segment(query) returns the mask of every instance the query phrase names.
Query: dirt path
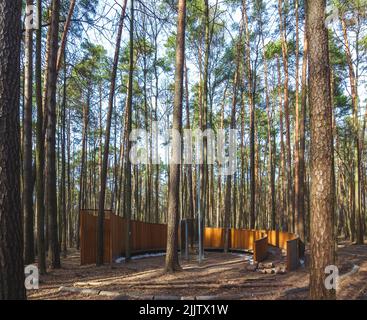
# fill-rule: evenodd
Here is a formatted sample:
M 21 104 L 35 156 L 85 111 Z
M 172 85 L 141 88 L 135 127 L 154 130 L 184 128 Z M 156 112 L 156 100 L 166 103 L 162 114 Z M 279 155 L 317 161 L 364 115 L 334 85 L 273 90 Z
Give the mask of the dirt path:
M 339 248 L 338 253 L 338 260 L 340 265 L 344 266 L 344 269 L 341 270 L 341 274 L 349 271 L 355 266 L 359 266 L 359 271 L 351 275 L 341 282 L 340 287 L 338 293 L 338 299 L 355 300 L 353 299 L 367 300 L 367 247 L 365 244 L 364 246 L 346 245 L 345 247 Z
M 247 267 L 251 264 L 251 257 L 247 255 L 229 254 L 214 252 L 207 252 L 203 263 L 199 266 L 193 255 L 192 261 L 181 261 L 182 271 L 175 274 L 164 274 L 162 270 L 164 263 L 164 257 L 151 257 L 100 267 L 79 265 L 79 255 L 77 251 L 71 250 L 66 258 L 62 260 L 63 269 L 50 271 L 48 275 L 42 277 L 40 281 L 40 289 L 28 292 L 28 299 L 114 299 L 116 294 L 126 296 L 132 299 L 150 299 L 160 297 L 217 297 L 223 299 L 303 299 L 307 299 L 308 287 L 308 274 L 307 267 L 300 267 L 297 271 L 284 274 L 262 274 L 256 271 L 248 271 Z M 338 265 L 341 274 L 351 271 L 354 265 L 359 265 L 359 271 L 343 280 L 338 291 L 338 299 L 367 299 L 367 246 L 351 246 L 346 244 L 338 250 Z M 267 261 L 272 262 L 277 266 L 284 266 L 285 260 L 279 250 L 273 250 Z M 78 290 L 84 290 L 89 294 L 81 294 L 77 292 L 59 291 L 59 287 L 74 288 Z M 98 292 L 105 292 L 99 296 Z

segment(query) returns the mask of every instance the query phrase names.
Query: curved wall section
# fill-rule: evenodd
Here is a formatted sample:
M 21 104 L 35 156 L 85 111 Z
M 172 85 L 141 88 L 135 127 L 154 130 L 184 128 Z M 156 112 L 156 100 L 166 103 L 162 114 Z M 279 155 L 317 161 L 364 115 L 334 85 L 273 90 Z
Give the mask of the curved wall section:
M 242 250 L 252 252 L 254 256 L 254 261 L 260 262 L 266 259 L 268 254 L 268 246 L 273 246 L 281 249 L 285 252 L 287 259 L 287 271 L 295 270 L 299 264 L 299 239 L 297 235 L 288 232 L 240 229 L 230 229 L 228 236 L 229 248 L 233 250 Z M 167 241 L 167 226 L 163 224 L 155 224 L 136 221 L 131 221 L 130 227 L 131 233 L 131 252 L 133 253 L 165 250 Z M 115 215 L 110 211 L 106 211 L 105 215 L 104 230 L 104 263 L 112 263 L 115 259 L 124 255 L 126 234 L 126 223 L 125 219 Z M 97 231 L 97 211 L 93 210 L 81 210 L 80 215 L 80 247 L 81 265 L 96 263 Z M 212 249 L 223 250 L 225 241 L 225 229 L 221 228 L 210 228 L 206 227 L 203 233 L 204 249 Z

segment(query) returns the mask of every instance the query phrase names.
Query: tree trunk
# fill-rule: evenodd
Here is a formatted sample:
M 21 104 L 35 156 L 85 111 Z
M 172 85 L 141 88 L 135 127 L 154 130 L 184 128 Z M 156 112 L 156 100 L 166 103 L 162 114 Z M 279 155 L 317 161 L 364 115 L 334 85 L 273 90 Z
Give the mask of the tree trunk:
M 131 235 L 130 227 L 132 211 L 132 180 L 131 163 L 129 155 L 131 150 L 132 145 L 128 135 L 131 133 L 132 127 L 132 117 L 133 89 L 134 55 L 134 0 L 131 0 L 130 7 L 130 23 L 129 64 L 129 78 L 128 82 L 127 103 L 127 121 L 126 134 L 127 132 L 126 141 L 126 150 L 125 179 L 124 191 L 125 195 L 124 204 L 124 216 L 126 221 L 125 240 L 125 257 L 126 261 L 130 261 L 131 251 L 131 243 L 130 239 Z
M 296 50 L 295 48 L 296 61 L 295 72 L 296 70 L 295 81 L 296 85 L 295 92 L 295 127 L 294 150 L 294 162 L 295 160 L 294 169 L 294 215 L 297 222 L 295 230 L 297 233 L 300 219 L 299 208 L 299 188 L 300 184 L 299 173 L 299 160 L 300 146 L 299 142 L 300 138 L 300 131 L 299 129 L 300 125 L 299 94 L 299 51 L 300 53 L 299 42 L 299 0 L 295 0 L 295 6 L 296 28 Z
M 66 70 L 66 65 L 64 62 L 64 71 L 63 98 L 61 114 L 61 176 L 60 178 L 61 180 L 59 193 L 61 194 L 61 203 L 59 204 L 61 207 L 61 221 L 62 229 L 61 227 L 62 232 L 61 237 L 61 246 L 64 257 L 66 257 L 67 251 L 67 224 L 66 201 L 66 152 L 65 148 L 66 138 L 66 99 L 67 95 Z
M 188 218 L 193 219 L 194 217 L 194 210 L 195 206 L 194 197 L 192 173 L 192 164 L 191 166 L 190 164 L 186 166 L 187 178 L 187 185 L 188 191 L 187 189 L 188 201 Z M 190 130 L 191 129 L 190 118 L 190 105 L 189 98 L 188 77 L 188 69 L 186 63 L 186 59 L 185 62 L 185 86 L 186 108 L 186 129 Z M 189 150 L 189 159 L 191 159 L 192 153 L 191 155 L 191 150 Z
M 1 197 L 0 208 L 0 300 L 17 300 L 26 298 L 24 283 L 23 237 L 21 218 L 20 179 L 20 134 L 19 111 L 20 87 L 20 57 L 21 35 L 21 0 L 2 0 L 0 4 L 0 119 L 0 192 Z
M 297 232 L 301 240 L 301 241 L 305 242 L 306 238 L 305 233 L 305 155 L 305 136 L 306 118 L 307 96 L 307 77 L 308 55 L 308 45 L 307 32 L 304 36 L 303 55 L 302 77 L 301 84 L 302 88 L 301 97 L 301 110 L 299 122 L 299 143 L 298 166 L 298 183 L 296 184 L 298 189 L 297 196 L 296 216 L 297 220 Z M 307 29 L 307 16 L 306 14 L 305 25 Z
M 23 199 L 24 221 L 24 263 L 28 265 L 34 262 L 35 257 L 34 252 L 34 230 L 33 215 L 34 217 L 33 208 L 33 185 L 32 162 L 32 110 L 33 76 L 33 30 L 28 28 L 25 32 L 25 56 L 24 95 L 23 136 Z M 33 0 L 27 0 L 27 6 L 33 6 Z
M 249 29 L 248 22 L 247 5 L 247 1 L 243 0 L 243 11 L 245 26 L 245 47 L 246 51 L 245 55 L 246 69 L 248 81 L 248 89 L 250 108 L 250 229 L 255 229 L 256 216 L 255 212 L 256 206 L 256 187 L 255 154 L 255 129 L 256 123 L 255 104 L 253 94 L 253 74 L 251 64 L 250 34 Z
M 36 199 L 37 221 L 37 243 L 38 265 L 40 274 L 46 274 L 45 235 L 44 231 L 45 223 L 44 191 L 44 148 L 43 119 L 44 117 L 42 99 L 42 34 L 41 19 L 42 15 L 39 15 L 38 20 L 39 28 L 36 33 L 36 68 L 35 72 L 36 92 L 37 114 L 36 139 L 37 144 L 36 149 Z M 42 0 L 38 0 L 37 4 L 38 12 L 42 12 Z
M 170 161 L 170 183 L 169 192 L 168 215 L 167 238 L 167 244 L 165 270 L 169 272 L 173 272 L 179 270 L 178 251 L 178 234 L 179 212 L 180 168 L 179 160 L 180 162 L 181 158 L 174 155 L 181 155 L 181 138 L 174 135 L 172 143 L 173 156 Z M 177 31 L 176 54 L 176 62 L 175 85 L 173 120 L 173 129 L 178 131 L 181 137 L 182 129 L 182 104 L 184 87 L 183 86 L 184 63 L 185 55 L 185 36 L 186 14 L 186 0 L 179 0 L 178 5 L 178 20 Z
M 125 121 L 124 121 L 122 116 L 122 121 L 124 124 L 121 131 L 120 144 L 119 168 L 118 181 L 118 185 L 116 201 L 117 201 L 116 206 L 116 214 L 121 217 L 121 208 L 123 212 L 122 198 L 123 190 L 124 168 L 125 158 L 126 134 L 127 120 L 128 116 L 127 113 L 126 102 L 124 111 L 125 117 Z
M 67 40 L 67 36 L 70 28 L 71 22 L 72 17 L 74 12 L 76 1 L 77 0 L 71 0 L 68 15 L 64 26 L 64 30 L 62 35 L 61 42 L 58 52 L 57 61 L 57 71 L 58 73 L 61 68 L 61 64 L 63 60 L 63 57 L 65 50 Z
M 208 92 L 209 70 L 210 48 L 211 45 L 210 32 L 209 3 L 208 0 L 204 0 L 204 30 L 205 34 L 204 39 L 204 63 L 203 68 L 202 97 L 201 120 L 201 129 L 204 133 L 208 126 Z M 208 183 L 208 165 L 207 161 L 208 157 L 207 152 L 207 138 L 205 135 L 203 138 L 203 148 L 202 152 L 203 160 L 203 165 L 201 166 L 202 190 L 200 199 L 201 203 L 201 219 L 204 226 L 205 222 L 208 217 L 208 205 L 207 201 Z
M 311 225 L 310 240 L 311 256 L 310 279 L 310 299 L 331 299 L 335 297 L 335 290 L 326 290 L 325 281 L 325 267 L 335 264 L 334 242 L 333 235 L 334 197 L 333 172 L 333 151 L 332 128 L 332 119 L 328 41 L 328 32 L 325 26 L 325 0 L 309 0 L 307 7 L 307 13 L 308 21 L 307 30 L 309 42 L 309 57 L 310 61 L 309 68 L 310 103 L 311 148 L 310 152 L 311 168 Z
M 48 216 L 49 230 L 49 254 L 50 264 L 52 268 L 61 268 L 60 257 L 60 251 L 58 237 L 57 204 L 57 194 L 56 185 L 57 181 L 56 172 L 56 92 L 57 76 L 56 65 L 58 46 L 59 17 L 60 11 L 60 0 L 52 0 L 52 7 L 50 43 L 50 50 L 47 70 L 48 68 L 47 99 L 46 98 L 47 103 L 46 107 L 47 113 L 46 144 L 46 197 L 47 201 L 46 206 L 46 211 Z
M 68 184 L 67 193 L 67 197 L 68 201 L 67 201 L 68 223 L 68 243 L 69 247 L 73 247 L 73 208 L 72 210 L 73 204 L 72 190 L 71 181 L 71 164 L 70 166 L 71 158 L 71 125 L 70 108 L 68 111 L 67 138 L 67 186 Z

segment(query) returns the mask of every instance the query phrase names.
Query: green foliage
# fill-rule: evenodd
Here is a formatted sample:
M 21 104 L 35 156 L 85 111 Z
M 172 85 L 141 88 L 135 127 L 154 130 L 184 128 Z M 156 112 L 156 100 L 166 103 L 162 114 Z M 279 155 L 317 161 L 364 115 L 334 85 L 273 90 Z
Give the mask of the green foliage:
M 367 51 L 367 35 L 363 37 L 359 42 L 359 43 L 361 50 L 365 51 L 366 53 Z
M 84 51 L 84 55 L 81 61 L 75 66 L 74 71 L 84 78 L 87 81 L 92 81 L 99 80 L 103 75 L 103 71 L 106 66 L 106 50 L 102 46 L 93 44 L 89 42 L 84 42 L 82 45 L 82 50 Z
M 330 60 L 331 64 L 335 66 L 346 67 L 347 63 L 346 57 L 344 52 L 340 46 L 338 46 L 337 42 L 331 31 L 329 31 L 329 52 Z
M 170 35 L 169 35 L 164 46 L 166 49 L 166 64 L 172 66 L 167 70 L 172 70 L 172 67 L 174 65 L 175 61 L 176 40 L 176 34 L 172 34 Z
M 277 40 L 277 41 L 270 42 L 266 45 L 265 52 L 265 56 L 267 60 L 270 60 L 277 56 L 281 56 L 282 54 L 282 45 L 281 40 Z
M 75 64 L 71 73 L 70 79 L 68 81 L 68 100 L 69 107 L 75 108 L 81 114 L 81 109 L 88 99 L 91 104 L 94 98 L 98 93 L 100 91 L 95 89 L 102 85 L 108 77 L 109 71 L 109 64 L 106 55 L 106 51 L 102 46 L 93 44 L 87 41 L 82 44 L 81 49 L 82 50 L 80 59 Z

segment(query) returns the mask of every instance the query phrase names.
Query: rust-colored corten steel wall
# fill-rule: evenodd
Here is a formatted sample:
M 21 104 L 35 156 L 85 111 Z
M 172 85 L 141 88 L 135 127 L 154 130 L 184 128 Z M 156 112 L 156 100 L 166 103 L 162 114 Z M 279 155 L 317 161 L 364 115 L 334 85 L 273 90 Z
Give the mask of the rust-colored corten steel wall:
M 132 240 L 132 244 L 131 248 L 133 252 L 137 252 L 153 250 L 157 250 L 166 249 L 167 237 L 167 225 L 159 224 L 146 223 L 138 221 L 132 221 L 131 224 Z
M 151 250 L 162 250 L 166 249 L 167 225 L 145 223 L 137 221 L 131 221 L 130 229 L 131 233 L 131 250 L 133 253 L 150 251 Z M 115 215 L 110 211 L 106 211 L 104 225 L 104 263 L 112 263 L 117 258 L 125 255 L 126 232 L 126 223 L 125 219 Z M 89 210 L 82 210 L 80 213 L 80 230 L 81 244 L 80 242 L 81 265 L 96 263 L 97 233 L 97 211 Z
M 259 262 L 264 260 L 267 256 L 268 248 L 267 233 L 262 231 L 257 230 L 237 229 L 229 229 L 229 248 L 233 250 L 244 250 L 253 251 L 254 255 L 254 260 Z M 224 249 L 224 240 L 225 234 L 224 229 L 220 228 L 205 228 L 204 233 L 204 248 L 211 249 Z
M 268 243 L 273 246 L 278 247 L 286 252 L 287 256 L 287 270 L 290 271 L 297 269 L 299 265 L 299 256 L 300 258 L 299 249 L 299 237 L 292 233 L 277 231 L 266 231 L 268 236 Z
M 286 251 L 287 257 L 287 268 L 290 272 L 298 267 L 299 259 L 299 237 L 291 233 L 276 231 L 248 230 L 244 229 L 229 229 L 229 248 L 232 249 L 253 251 L 254 255 L 254 260 L 259 262 L 266 259 L 268 251 L 268 245 L 276 246 Z M 165 250 L 167 239 L 167 226 L 162 224 L 154 224 L 137 221 L 131 221 L 130 229 L 131 233 L 131 252 L 134 253 L 158 250 Z M 126 227 L 126 220 L 113 214 L 112 211 L 106 211 L 105 215 L 104 232 L 104 263 L 111 263 L 117 258 L 125 255 Z M 81 210 L 80 215 L 80 238 L 81 265 L 96 263 L 97 233 L 97 211 L 93 210 Z M 205 228 L 203 234 L 204 244 L 204 248 L 209 249 L 224 249 L 225 232 L 223 228 Z
M 93 210 L 82 210 L 80 213 L 80 247 L 81 265 L 96 263 L 97 241 L 97 211 Z M 104 236 L 104 262 L 106 263 L 110 262 L 111 258 L 110 223 L 110 219 L 113 215 L 111 211 L 105 211 Z
M 260 238 L 254 241 L 253 257 L 254 261 L 260 262 L 266 259 L 268 254 L 268 236 L 265 234 L 267 233 L 262 233 Z
M 299 242 L 298 238 L 293 238 L 295 239 L 288 240 L 287 243 L 287 250 L 286 248 L 287 254 L 287 270 L 290 271 L 297 269 L 299 265 Z
M 204 243 L 204 248 L 211 249 L 223 249 L 224 245 L 225 233 L 223 228 L 205 228 L 204 231 L 203 239 Z M 229 239 L 230 241 L 230 236 Z
M 111 240 L 111 258 L 110 262 L 122 255 L 117 254 L 120 253 L 118 252 L 124 253 L 125 249 L 126 237 L 126 224 L 125 219 L 115 215 L 112 215 L 111 224 L 111 236 L 110 234 Z
M 255 231 L 251 230 L 241 229 L 232 229 L 231 232 L 231 241 L 230 246 L 232 249 L 253 250 L 254 248 L 254 242 L 256 238 L 256 236 Z
M 286 232 L 278 231 L 248 230 L 246 229 L 231 229 L 229 237 L 229 247 L 233 249 L 254 251 L 254 260 L 260 262 L 266 259 L 268 251 L 268 245 L 278 247 L 286 252 L 287 258 L 287 270 L 290 271 L 297 269 L 299 262 L 299 237 L 294 234 Z M 224 229 L 220 228 L 205 228 L 204 233 L 204 248 L 211 249 L 224 249 Z

